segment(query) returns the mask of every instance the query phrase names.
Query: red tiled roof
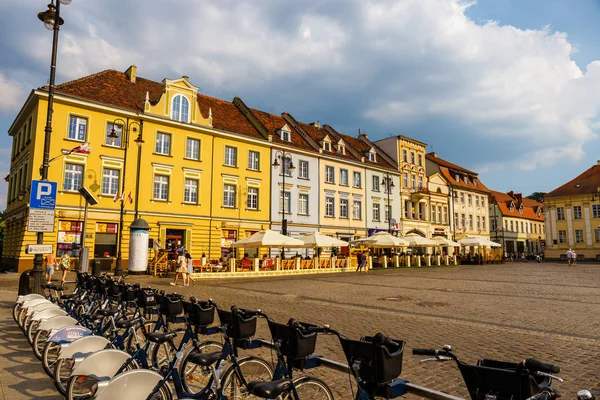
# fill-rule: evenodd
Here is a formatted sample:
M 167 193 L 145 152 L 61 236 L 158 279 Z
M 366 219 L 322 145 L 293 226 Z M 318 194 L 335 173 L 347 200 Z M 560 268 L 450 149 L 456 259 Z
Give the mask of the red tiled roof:
M 441 166 L 447 167 L 448 169 L 461 172 L 472 175 L 476 177 L 479 174 L 462 167 L 435 156 L 431 153 L 427 153 L 429 154 L 426 154 L 426 158 L 432 161 Z
M 366 164 L 375 165 L 386 168 L 393 169 L 397 171 L 398 168 L 392 164 L 389 163 L 382 157 L 378 155 L 376 157 L 376 161 L 374 162 L 369 160 L 366 154 L 372 149 L 370 148 L 377 148 L 374 146 L 370 146 L 366 143 L 359 139 L 345 134 L 339 134 L 347 145 L 347 146 L 351 146 L 362 155 L 364 156 L 364 161 Z
M 249 122 L 234 104 L 230 102 L 214 98 L 206 95 L 198 94 L 197 97 L 200 110 L 202 115 L 206 118 L 211 108 L 212 118 L 214 128 L 247 136 L 258 139 L 264 139 L 260 134 Z
M 125 73 L 114 70 L 107 70 L 78 79 L 61 84 L 56 87 L 56 92 L 137 112 L 143 110 L 146 93 L 149 93 L 150 100 L 153 104 L 160 99 L 165 87 L 163 83 L 157 82 L 140 77 L 136 77 L 136 82 L 131 82 Z M 263 139 L 259 132 L 250 124 L 233 103 L 201 94 L 198 94 L 197 98 L 201 113 L 204 118 L 208 117 L 210 108 L 212 112 L 214 128 L 259 139 Z
M 310 144 L 305 141 L 297 131 L 280 116 L 254 109 L 250 109 L 254 115 L 267 129 L 273 138 L 273 143 L 296 147 L 304 150 L 316 152 L 316 151 Z M 290 129 L 291 134 L 290 136 L 291 142 L 289 142 L 282 140 L 277 132 L 287 124 Z
M 322 154 L 325 155 L 347 160 L 352 161 L 356 161 L 360 162 L 361 160 L 353 156 L 351 152 L 346 149 L 345 154 L 338 153 L 334 147 L 337 143 L 337 140 L 324 129 L 310 124 L 306 124 L 298 121 L 299 126 L 322 148 L 322 140 L 328 135 L 330 139 L 332 144 L 332 151 L 328 152 L 323 150 Z M 338 133 L 343 139 L 346 143 L 346 138 L 342 135 Z
M 600 165 L 595 165 L 590 168 L 572 180 L 546 194 L 544 198 L 567 196 L 575 196 L 585 194 L 596 194 L 600 185 Z
M 462 176 L 461 176 L 459 181 L 456 181 L 454 174 L 451 173 L 449 169 L 441 165 L 439 168 L 442 175 L 451 185 L 457 187 L 469 190 L 476 191 L 484 193 L 489 193 L 490 191 L 478 178 L 476 186 L 470 176 L 468 179 L 466 184 Z
M 544 218 L 543 214 L 537 215 L 537 207 L 543 208 L 542 204 L 534 200 L 524 198 L 519 194 L 513 194 L 512 196 L 508 193 L 504 193 L 495 191 L 491 191 L 491 196 L 495 201 L 499 208 L 502 215 L 509 217 L 529 219 L 543 222 Z M 510 205 L 512 201 L 514 204 L 514 208 L 512 212 L 510 210 Z M 523 208 L 522 213 L 519 212 L 519 207 L 522 202 Z

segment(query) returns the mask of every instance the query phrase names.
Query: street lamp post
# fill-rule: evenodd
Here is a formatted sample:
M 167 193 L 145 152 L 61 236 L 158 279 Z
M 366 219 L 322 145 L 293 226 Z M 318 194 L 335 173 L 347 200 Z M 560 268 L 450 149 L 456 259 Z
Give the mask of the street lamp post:
M 283 235 L 287 235 L 287 224 L 286 215 L 285 192 L 285 181 L 286 175 L 289 171 L 291 177 L 291 173 L 295 168 L 292 161 L 292 155 L 284 150 L 275 152 L 275 159 L 272 166 L 277 169 L 282 164 L 282 190 L 281 194 L 282 202 L 282 227 L 281 231 Z M 279 160 L 281 160 L 281 164 L 280 164 Z M 287 163 L 289 159 L 289 165 Z
M 57 57 L 58 39 L 60 25 L 64 24 L 64 20 L 60 16 L 60 8 L 61 4 L 66 5 L 70 4 L 72 0 L 57 0 L 56 6 L 52 0 L 45 12 L 41 12 L 37 14 L 38 18 L 43 22 L 45 27 L 49 30 L 53 30 L 53 36 L 51 60 L 50 74 L 48 95 L 47 114 L 44 139 L 43 161 L 40 170 L 41 180 L 48 180 L 48 173 L 51 135 L 52 131 L 52 119 L 55 84 L 56 61 Z M 34 282 L 33 287 L 34 293 L 43 293 L 41 288 L 43 269 L 42 270 L 43 258 L 42 254 L 36 254 L 33 261 L 34 267 L 32 273 Z M 44 240 L 44 236 L 43 232 L 37 232 L 37 244 L 43 244 Z
M 124 213 L 125 199 L 123 198 L 125 190 L 126 171 L 127 161 L 127 151 L 129 146 L 130 132 L 131 131 L 136 134 L 138 126 L 140 130 L 138 135 L 134 141 L 140 150 L 144 142 L 142 135 L 143 121 L 140 123 L 134 121 L 130 122 L 118 118 L 113 121 L 113 127 L 108 137 L 113 145 L 119 137 L 115 129 L 115 126 L 122 126 L 122 141 L 121 145 L 124 151 L 123 172 L 121 183 L 121 193 L 120 216 L 117 241 L 118 239 L 118 246 L 116 263 L 114 272 L 115 276 L 119 276 L 123 274 L 122 265 L 122 240 L 124 220 Z M 138 169 L 136 175 L 136 199 L 137 199 L 139 187 L 139 177 L 140 173 L 139 168 L 140 165 L 138 161 Z M 138 159 L 141 153 L 138 150 Z M 137 215 L 137 206 L 136 208 L 136 217 Z
M 385 186 L 387 193 L 387 202 L 386 206 L 388 225 L 388 233 L 392 233 L 391 221 L 392 217 L 392 211 L 390 201 L 391 190 L 395 187 L 393 180 L 390 176 L 389 173 L 385 173 L 387 174 L 382 178 L 382 182 Z

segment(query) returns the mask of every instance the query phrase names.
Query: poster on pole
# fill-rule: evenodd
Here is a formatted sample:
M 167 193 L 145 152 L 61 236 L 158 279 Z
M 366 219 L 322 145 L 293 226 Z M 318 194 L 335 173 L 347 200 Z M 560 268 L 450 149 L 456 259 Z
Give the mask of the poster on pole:
M 55 211 L 52 209 L 44 209 L 30 208 L 29 212 L 28 221 L 28 232 L 54 232 L 54 225 Z

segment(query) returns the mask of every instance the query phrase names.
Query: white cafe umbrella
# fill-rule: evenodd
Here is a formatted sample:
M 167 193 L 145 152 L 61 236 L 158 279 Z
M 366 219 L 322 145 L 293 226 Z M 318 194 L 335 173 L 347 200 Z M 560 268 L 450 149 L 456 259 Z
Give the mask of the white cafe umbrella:
M 408 242 L 401 238 L 397 237 L 385 232 L 378 232 L 367 238 L 354 240 L 350 243 L 376 248 L 385 248 L 404 247 L 408 247 Z
M 319 248 L 326 247 L 347 247 L 349 243 L 323 234 L 319 232 L 314 232 L 300 237 L 304 244 L 299 247 Z
M 482 237 L 468 237 L 458 241 L 462 246 L 466 247 L 470 246 L 493 247 L 501 247 L 501 245 L 495 242 L 494 242 Z
M 451 240 L 441 236 L 435 236 L 431 238 L 433 239 L 431 240 L 438 242 L 440 246 L 449 247 L 459 247 L 462 245 L 459 243 Z
M 432 247 L 440 246 L 440 243 L 437 242 L 414 233 L 403 236 L 405 237 L 402 238 L 409 243 L 409 247 Z
M 248 248 L 271 247 L 301 247 L 305 244 L 303 241 L 283 235 L 277 232 L 270 230 L 264 230 L 256 233 L 247 238 L 243 239 L 232 244 L 232 247 L 239 248 Z

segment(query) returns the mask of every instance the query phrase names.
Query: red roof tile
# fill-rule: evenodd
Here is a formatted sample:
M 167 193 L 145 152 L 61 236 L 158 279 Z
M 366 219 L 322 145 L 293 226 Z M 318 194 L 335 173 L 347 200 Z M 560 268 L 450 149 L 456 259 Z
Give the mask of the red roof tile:
M 427 153 L 429 154 L 426 154 L 426 158 L 432 161 L 441 166 L 447 167 L 448 169 L 457 171 L 472 175 L 476 177 L 477 177 L 478 173 L 474 172 L 462 167 L 435 156 L 431 153 Z
M 456 181 L 454 174 L 452 174 L 448 168 L 441 166 L 439 168 L 442 175 L 451 185 L 457 187 L 473 191 L 476 191 L 484 193 L 489 193 L 490 191 L 478 178 L 476 186 L 474 182 L 471 177 L 468 178 L 467 183 L 464 182 L 464 178 L 460 177 L 459 181 Z
M 153 81 L 138 76 L 135 82 L 131 82 L 125 73 L 113 70 L 107 70 L 78 79 L 61 84 L 56 87 L 56 92 L 121 108 L 138 112 L 143 110 L 146 93 L 149 93 L 150 100 L 153 104 L 160 99 L 165 87 L 163 83 Z M 201 113 L 206 119 L 211 109 L 214 128 L 259 139 L 263 139 L 259 132 L 252 126 L 240 112 L 235 105 L 230 102 L 204 95 L 199 93 L 197 97 Z
M 544 222 L 544 216 L 541 212 L 539 216 L 537 214 L 537 208 L 543 209 L 543 204 L 531 199 L 523 198 L 521 194 L 510 194 L 513 192 L 505 193 L 494 191 L 490 191 L 491 196 L 498 206 L 502 215 L 508 217 L 529 219 Z M 522 213 L 519 212 L 520 204 L 523 204 L 523 208 Z M 513 211 L 511 212 L 510 207 L 512 201 L 514 205 Z
M 600 165 L 595 165 L 590 168 L 572 180 L 546 194 L 544 198 L 567 196 L 575 196 L 585 194 L 596 194 L 600 185 Z
M 315 152 L 316 154 L 316 151 L 310 144 L 306 142 L 298 132 L 280 116 L 254 109 L 250 109 L 254 115 L 267 129 L 273 138 L 273 143 L 295 147 L 303 150 Z M 279 136 L 278 131 L 287 124 L 290 129 L 291 134 L 290 136 L 291 142 L 284 141 Z

